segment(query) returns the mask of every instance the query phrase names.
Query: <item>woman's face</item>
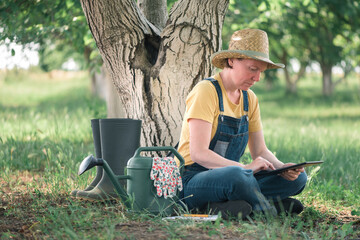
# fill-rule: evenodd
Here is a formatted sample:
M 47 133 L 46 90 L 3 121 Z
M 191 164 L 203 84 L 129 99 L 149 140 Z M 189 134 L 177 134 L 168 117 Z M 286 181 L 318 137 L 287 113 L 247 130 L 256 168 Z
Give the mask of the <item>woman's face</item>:
M 243 90 L 247 90 L 257 82 L 260 80 L 260 76 L 262 72 L 264 72 L 267 68 L 267 63 L 260 61 L 252 59 L 238 59 L 234 58 L 236 59 L 229 59 L 229 65 L 232 66 L 231 71 L 231 77 L 233 85 L 233 87 L 239 89 Z

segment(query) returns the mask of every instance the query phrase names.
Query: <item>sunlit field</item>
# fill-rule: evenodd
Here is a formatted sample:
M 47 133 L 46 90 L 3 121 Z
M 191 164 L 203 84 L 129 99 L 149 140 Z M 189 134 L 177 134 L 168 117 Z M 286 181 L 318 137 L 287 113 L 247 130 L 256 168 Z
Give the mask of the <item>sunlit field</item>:
M 265 138 L 268 146 L 282 162 L 325 161 L 319 168 L 313 167 L 307 169 L 310 180 L 304 192 L 296 197 L 306 205 L 305 211 L 298 216 L 280 216 L 274 219 L 256 218 L 245 221 L 230 221 L 202 222 L 186 221 L 170 222 L 162 221 L 160 216 L 128 213 L 118 201 L 98 203 L 81 201 L 70 197 L 70 192 L 74 189 L 84 189 L 95 175 L 95 169 L 78 178 L 77 171 L 81 160 L 88 155 L 94 153 L 90 120 L 94 118 L 106 118 L 105 102 L 90 94 L 90 81 L 86 72 L 70 73 L 51 78 L 48 74 L 34 69 L 30 72 L 16 71 L 0 72 L 0 229 L 1 239 L 13 238 L 88 239 L 219 239 L 224 238 L 237 239 L 356 239 L 360 237 L 360 76 L 352 75 L 347 82 L 337 86 L 332 97 L 323 97 L 321 93 L 321 78 L 316 75 L 309 75 L 298 84 L 298 95 L 286 95 L 283 81 L 275 82 L 272 89 L 267 89 L 265 82 L 260 82 L 253 88 L 259 99 Z M 249 160 L 249 153 L 245 153 L 242 161 Z

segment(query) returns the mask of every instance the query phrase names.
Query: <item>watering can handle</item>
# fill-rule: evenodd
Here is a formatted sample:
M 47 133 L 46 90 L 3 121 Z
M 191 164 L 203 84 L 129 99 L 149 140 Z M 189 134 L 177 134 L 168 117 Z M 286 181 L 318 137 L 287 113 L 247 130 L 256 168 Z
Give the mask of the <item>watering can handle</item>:
M 181 175 L 182 175 L 184 167 L 185 162 L 183 158 L 177 151 L 174 147 L 170 146 L 166 146 L 158 147 L 154 146 L 156 147 L 139 147 L 136 151 L 134 155 L 134 158 L 140 156 L 140 153 L 143 151 L 170 151 L 179 159 L 180 163 L 180 171 Z

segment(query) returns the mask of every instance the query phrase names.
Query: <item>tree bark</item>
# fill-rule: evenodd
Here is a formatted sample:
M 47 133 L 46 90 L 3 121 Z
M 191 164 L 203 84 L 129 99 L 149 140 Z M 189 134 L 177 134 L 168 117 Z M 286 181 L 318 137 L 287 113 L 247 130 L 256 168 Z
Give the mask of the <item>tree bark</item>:
M 141 145 L 171 145 L 177 142 L 179 138 L 183 115 L 185 108 L 185 98 L 194 85 L 200 80 L 213 74 L 213 69 L 210 62 L 210 55 L 221 48 L 221 32 L 225 14 L 228 4 L 228 0 L 216 0 L 203 2 L 186 0 L 176 2 L 171 11 L 166 25 L 162 32 L 145 18 L 133 0 L 104 0 L 98 1 L 80 0 L 89 26 L 109 74 L 123 104 L 125 117 L 143 120 Z

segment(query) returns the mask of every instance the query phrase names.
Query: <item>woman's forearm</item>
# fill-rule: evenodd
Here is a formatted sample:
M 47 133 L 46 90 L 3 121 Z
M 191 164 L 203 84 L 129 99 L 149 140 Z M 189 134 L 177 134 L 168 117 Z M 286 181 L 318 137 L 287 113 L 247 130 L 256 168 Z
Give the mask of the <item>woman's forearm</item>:
M 209 169 L 213 169 L 222 167 L 231 166 L 239 166 L 244 167 L 244 165 L 238 162 L 226 159 L 213 151 L 209 149 L 206 149 L 193 151 L 192 152 L 190 148 L 190 153 L 192 161 L 197 163 L 202 166 Z
M 263 151 L 260 155 L 262 157 L 272 163 L 276 169 L 281 168 L 284 164 L 284 163 L 277 159 L 277 157 L 269 150 L 267 149 Z

